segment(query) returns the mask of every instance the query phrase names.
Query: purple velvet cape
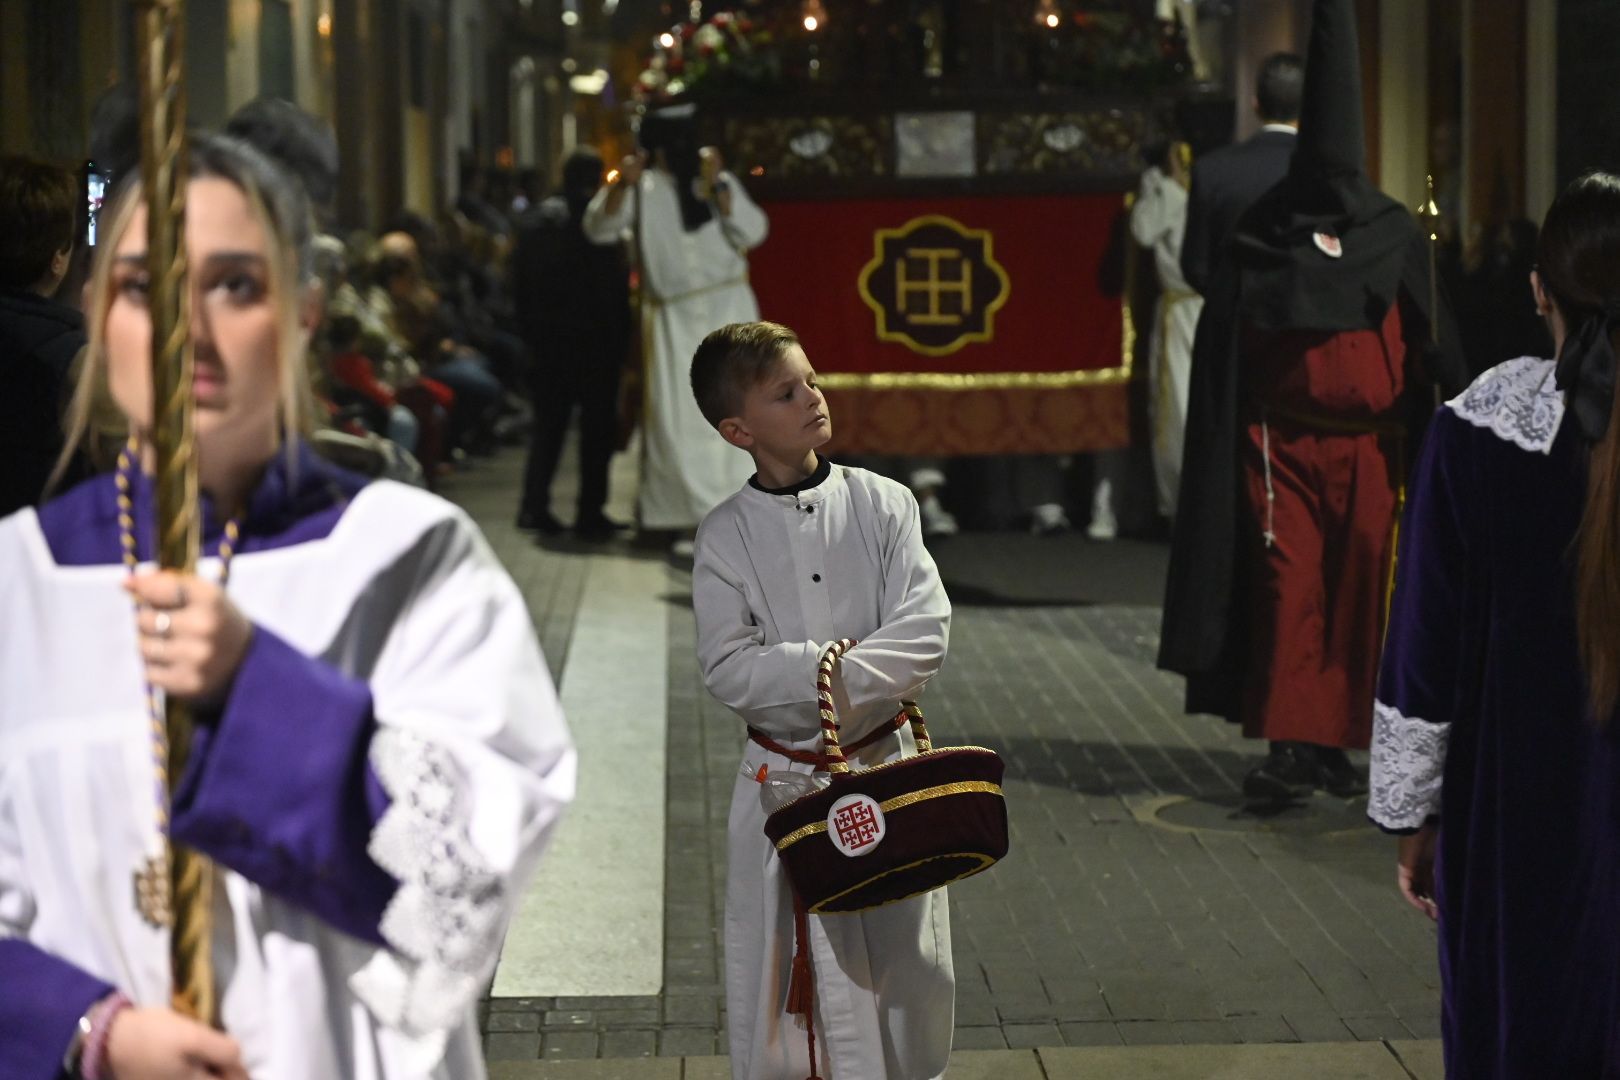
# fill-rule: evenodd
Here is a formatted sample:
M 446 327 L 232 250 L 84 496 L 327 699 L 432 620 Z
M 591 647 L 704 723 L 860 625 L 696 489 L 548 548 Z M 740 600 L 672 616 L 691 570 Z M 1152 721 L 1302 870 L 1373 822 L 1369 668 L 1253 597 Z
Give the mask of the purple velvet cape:
M 1575 640 L 1572 544 L 1585 501 L 1586 447 L 1568 417 L 1547 453 L 1529 450 L 1441 408 L 1421 450 L 1406 516 L 1378 699 L 1411 719 L 1452 725 L 1441 793 L 1437 890 L 1446 1075 L 1452 1079 L 1620 1076 L 1620 762 L 1614 731 L 1600 735 L 1590 722 Z

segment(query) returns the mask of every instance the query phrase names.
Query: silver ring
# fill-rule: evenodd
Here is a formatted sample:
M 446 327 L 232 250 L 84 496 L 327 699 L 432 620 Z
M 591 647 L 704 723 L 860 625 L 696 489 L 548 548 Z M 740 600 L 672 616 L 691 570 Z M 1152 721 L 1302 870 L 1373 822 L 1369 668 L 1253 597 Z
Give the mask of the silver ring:
M 171 634 L 171 617 L 168 611 L 160 610 L 155 614 L 154 627 L 154 633 L 161 639 L 168 639 Z

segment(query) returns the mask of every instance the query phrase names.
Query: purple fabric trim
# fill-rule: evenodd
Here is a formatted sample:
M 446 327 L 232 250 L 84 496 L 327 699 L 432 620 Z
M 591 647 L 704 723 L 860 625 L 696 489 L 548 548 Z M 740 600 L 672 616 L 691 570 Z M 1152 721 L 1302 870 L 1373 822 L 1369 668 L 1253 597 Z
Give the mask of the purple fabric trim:
M 304 441 L 295 446 L 296 467 L 290 471 L 285 453 L 275 454 L 248 503 L 238 553 L 248 553 L 290 546 L 327 537 L 356 493 L 369 482 L 365 477 L 340 469 L 324 460 Z M 64 566 L 98 565 L 121 562 L 116 485 L 112 472 L 85 481 L 39 509 L 39 522 L 55 561 Z M 153 559 L 155 535 L 151 481 L 137 470 L 134 482 L 136 539 L 140 559 Z M 223 524 L 214 513 L 207 495 L 202 498 L 204 554 L 213 554 L 223 533 Z
M 302 653 L 262 627 L 257 628 L 223 711 L 213 718 L 199 716 L 192 761 L 175 799 L 172 835 L 347 934 L 382 945 L 379 923 L 398 883 L 366 853 L 372 830 L 389 801 L 370 769 L 367 753 L 376 727 L 369 687 Z
M 80 1018 L 93 1003 L 113 992 L 114 987 L 22 939 L 0 939 L 0 1080 L 58 1080 L 62 1062 Z

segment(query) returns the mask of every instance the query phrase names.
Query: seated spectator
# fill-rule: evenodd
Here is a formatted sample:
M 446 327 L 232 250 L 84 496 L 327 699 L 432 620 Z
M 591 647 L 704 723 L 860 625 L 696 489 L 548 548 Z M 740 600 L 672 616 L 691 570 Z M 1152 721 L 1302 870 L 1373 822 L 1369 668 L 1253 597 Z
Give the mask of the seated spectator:
M 378 378 L 373 363 L 359 348 L 361 334 L 360 323 L 351 316 L 341 315 L 329 318 L 323 330 L 329 354 L 326 370 L 331 382 L 333 400 L 339 407 L 356 407 L 365 427 L 390 439 L 413 455 L 417 451 L 420 426 L 414 415 L 399 402 L 393 387 Z
M 356 411 L 368 430 L 389 438 L 418 460 L 430 484 L 442 471 L 449 408 L 455 397 L 448 387 L 421 377 L 419 367 L 381 314 L 372 307 L 349 280 L 347 257 L 342 245 L 328 237 L 316 237 L 314 266 L 326 298 L 326 318 L 316 343 L 335 405 Z
M 403 233 L 390 233 L 381 238 L 369 302 L 382 313 L 395 334 L 402 338 L 428 375 L 449 387 L 456 397 L 451 408 L 451 443 L 458 449 L 482 451 L 493 446 L 493 424 L 504 395 L 503 388 L 476 351 L 459 342 L 452 334 L 451 320 L 444 313 L 438 296 L 424 279 L 414 243 Z
M 0 399 L 5 405 L 0 417 L 0 457 L 6 464 L 0 471 L 0 516 L 38 504 L 65 442 L 61 420 L 75 359 L 86 342 L 84 318 L 78 310 L 52 299 L 70 268 L 81 187 L 72 171 L 19 157 L 0 157 Z M 77 470 L 65 480 L 77 478 Z
M 509 248 L 508 238 L 474 223 L 452 207 L 443 214 L 438 228 L 414 212 L 397 215 L 387 232 L 405 234 L 412 242 L 425 281 L 439 299 L 439 314 L 452 338 L 480 354 L 506 390 L 502 405 L 502 416 L 528 418 L 528 408 L 517 392 L 526 389 L 532 363 L 517 323 L 504 274 Z

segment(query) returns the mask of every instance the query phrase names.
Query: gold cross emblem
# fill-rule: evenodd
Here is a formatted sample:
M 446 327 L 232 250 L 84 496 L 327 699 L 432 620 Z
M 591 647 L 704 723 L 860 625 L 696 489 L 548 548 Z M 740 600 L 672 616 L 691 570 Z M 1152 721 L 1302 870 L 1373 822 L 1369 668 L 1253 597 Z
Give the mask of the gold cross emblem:
M 913 352 L 929 356 L 945 356 L 973 343 L 990 342 L 994 335 L 994 316 L 1010 296 L 1010 281 L 1004 268 L 993 258 L 993 238 L 988 230 L 971 228 L 943 215 L 927 215 L 910 220 L 898 228 L 881 228 L 874 233 L 874 258 L 863 268 L 856 284 L 862 299 L 873 312 L 877 340 L 901 344 Z
M 899 311 L 907 323 L 925 326 L 958 326 L 973 309 L 973 288 L 972 265 L 957 248 L 909 248 L 896 266 L 896 289 Z M 913 280 L 907 272 L 913 260 L 921 260 L 925 268 L 922 280 Z M 955 296 L 958 302 L 958 310 L 953 314 L 942 309 L 941 302 L 945 296 Z M 912 309 L 911 298 L 920 293 L 925 299 L 925 308 L 919 312 Z M 943 276 L 940 269 L 945 266 L 952 267 L 955 273 L 950 277 Z

